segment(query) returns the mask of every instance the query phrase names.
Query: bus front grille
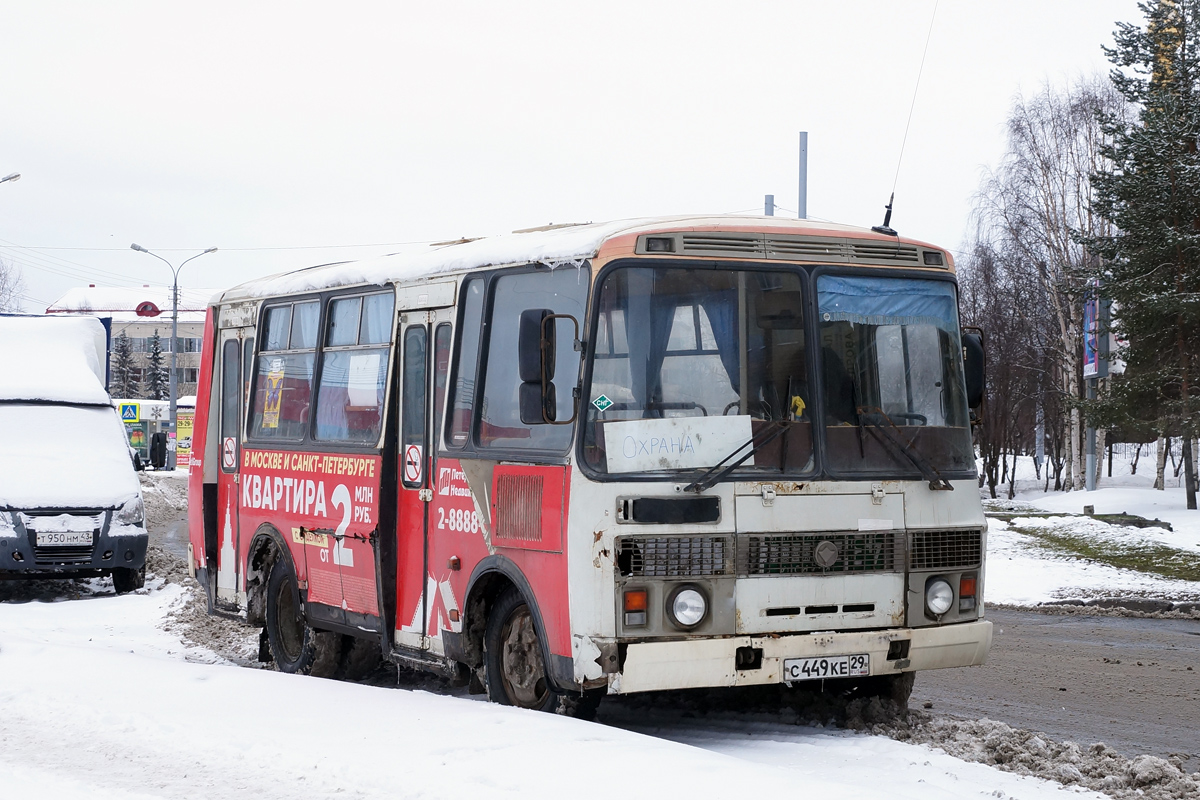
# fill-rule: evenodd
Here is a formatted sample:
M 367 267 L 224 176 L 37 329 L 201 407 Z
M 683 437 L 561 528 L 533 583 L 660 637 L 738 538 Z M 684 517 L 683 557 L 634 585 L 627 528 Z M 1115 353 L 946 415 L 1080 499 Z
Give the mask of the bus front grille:
M 957 530 L 925 531 L 915 530 L 910 532 L 911 541 L 910 566 L 911 570 L 934 570 L 976 566 L 980 564 L 982 559 L 982 534 L 980 530 Z
M 730 574 L 728 539 L 723 536 L 695 536 L 691 537 L 628 537 L 620 540 L 617 561 L 618 569 L 624 577 L 660 577 L 669 578 L 715 576 Z
M 829 533 L 782 535 L 747 535 L 739 538 L 737 573 L 743 576 L 826 574 L 847 574 L 896 571 L 903 566 L 903 538 L 894 532 L 874 533 Z

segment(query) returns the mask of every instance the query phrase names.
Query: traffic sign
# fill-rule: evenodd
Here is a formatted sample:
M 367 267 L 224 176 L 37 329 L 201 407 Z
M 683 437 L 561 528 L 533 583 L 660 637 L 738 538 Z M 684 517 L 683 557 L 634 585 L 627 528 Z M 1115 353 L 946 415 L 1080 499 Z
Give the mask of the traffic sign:
M 404 457 L 404 477 L 406 482 L 411 483 L 420 483 L 422 475 L 422 450 L 421 445 L 406 445 Z
M 225 437 L 223 441 L 222 454 L 222 464 L 224 468 L 229 469 L 235 468 L 237 464 L 236 455 L 236 441 L 235 437 Z
M 136 423 L 141 421 L 140 412 L 140 403 L 132 402 L 127 403 L 120 403 L 119 406 L 120 415 L 123 422 L 128 423 Z

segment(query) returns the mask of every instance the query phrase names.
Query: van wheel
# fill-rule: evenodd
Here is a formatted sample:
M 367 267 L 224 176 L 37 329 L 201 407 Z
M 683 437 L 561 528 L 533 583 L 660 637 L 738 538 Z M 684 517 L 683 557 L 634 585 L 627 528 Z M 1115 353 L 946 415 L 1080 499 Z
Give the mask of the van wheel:
M 296 576 L 288 558 L 284 556 L 276 559 L 268 579 L 266 613 L 266 629 L 273 659 L 281 672 L 331 678 L 337 670 L 343 646 L 343 636 L 332 632 L 316 631 L 304 621 Z
M 601 698 L 600 692 L 562 693 L 551 686 L 546 669 L 543 650 L 529 606 L 519 592 L 510 588 L 498 597 L 489 614 L 484 639 L 485 681 L 488 698 L 493 702 L 534 710 L 551 712 L 584 719 L 593 719 Z
M 145 583 L 145 565 L 138 569 L 128 568 L 117 568 L 113 570 L 112 577 L 115 590 L 117 594 L 125 594 L 143 588 Z

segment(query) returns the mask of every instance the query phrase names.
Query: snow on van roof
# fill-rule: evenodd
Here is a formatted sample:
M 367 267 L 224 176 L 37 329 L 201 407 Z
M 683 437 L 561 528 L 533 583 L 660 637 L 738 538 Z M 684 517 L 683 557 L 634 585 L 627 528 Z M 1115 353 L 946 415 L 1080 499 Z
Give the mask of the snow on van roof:
M 105 330 L 96 317 L 70 316 L 62 317 L 0 316 L 0 401 L 45 401 L 92 405 L 108 405 L 109 397 L 105 387 L 107 364 L 107 344 Z
M 676 216 L 672 217 L 642 218 L 539 229 L 411 250 L 367 260 L 321 265 L 246 282 L 214 297 L 212 304 L 277 295 L 293 294 L 349 285 L 377 285 L 396 278 L 417 279 L 473 269 L 524 263 L 542 263 L 552 267 L 566 264 L 577 265 L 595 256 L 604 242 L 614 236 L 647 231 L 763 227 L 778 228 L 787 233 L 875 235 L 866 229 L 833 223 L 772 217 L 726 216 Z

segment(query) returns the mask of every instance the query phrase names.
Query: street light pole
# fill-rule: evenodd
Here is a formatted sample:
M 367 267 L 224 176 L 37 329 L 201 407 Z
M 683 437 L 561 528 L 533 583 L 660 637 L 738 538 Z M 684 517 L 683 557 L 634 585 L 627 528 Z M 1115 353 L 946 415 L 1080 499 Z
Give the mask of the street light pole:
M 171 366 L 169 376 L 169 409 L 170 429 L 176 436 L 176 447 L 178 446 L 177 435 L 177 361 L 178 338 L 177 333 L 178 311 L 178 275 L 184 265 L 195 258 L 217 251 L 215 247 L 208 249 L 185 260 L 175 267 L 168 261 L 134 242 L 130 249 L 150 255 L 162 261 L 171 269 L 173 277 L 172 296 Z M 173 471 L 176 467 L 176 448 L 169 448 L 167 468 Z
M 0 178 L 0 183 L 19 180 L 21 177 L 21 173 L 12 173 L 8 175 Z

